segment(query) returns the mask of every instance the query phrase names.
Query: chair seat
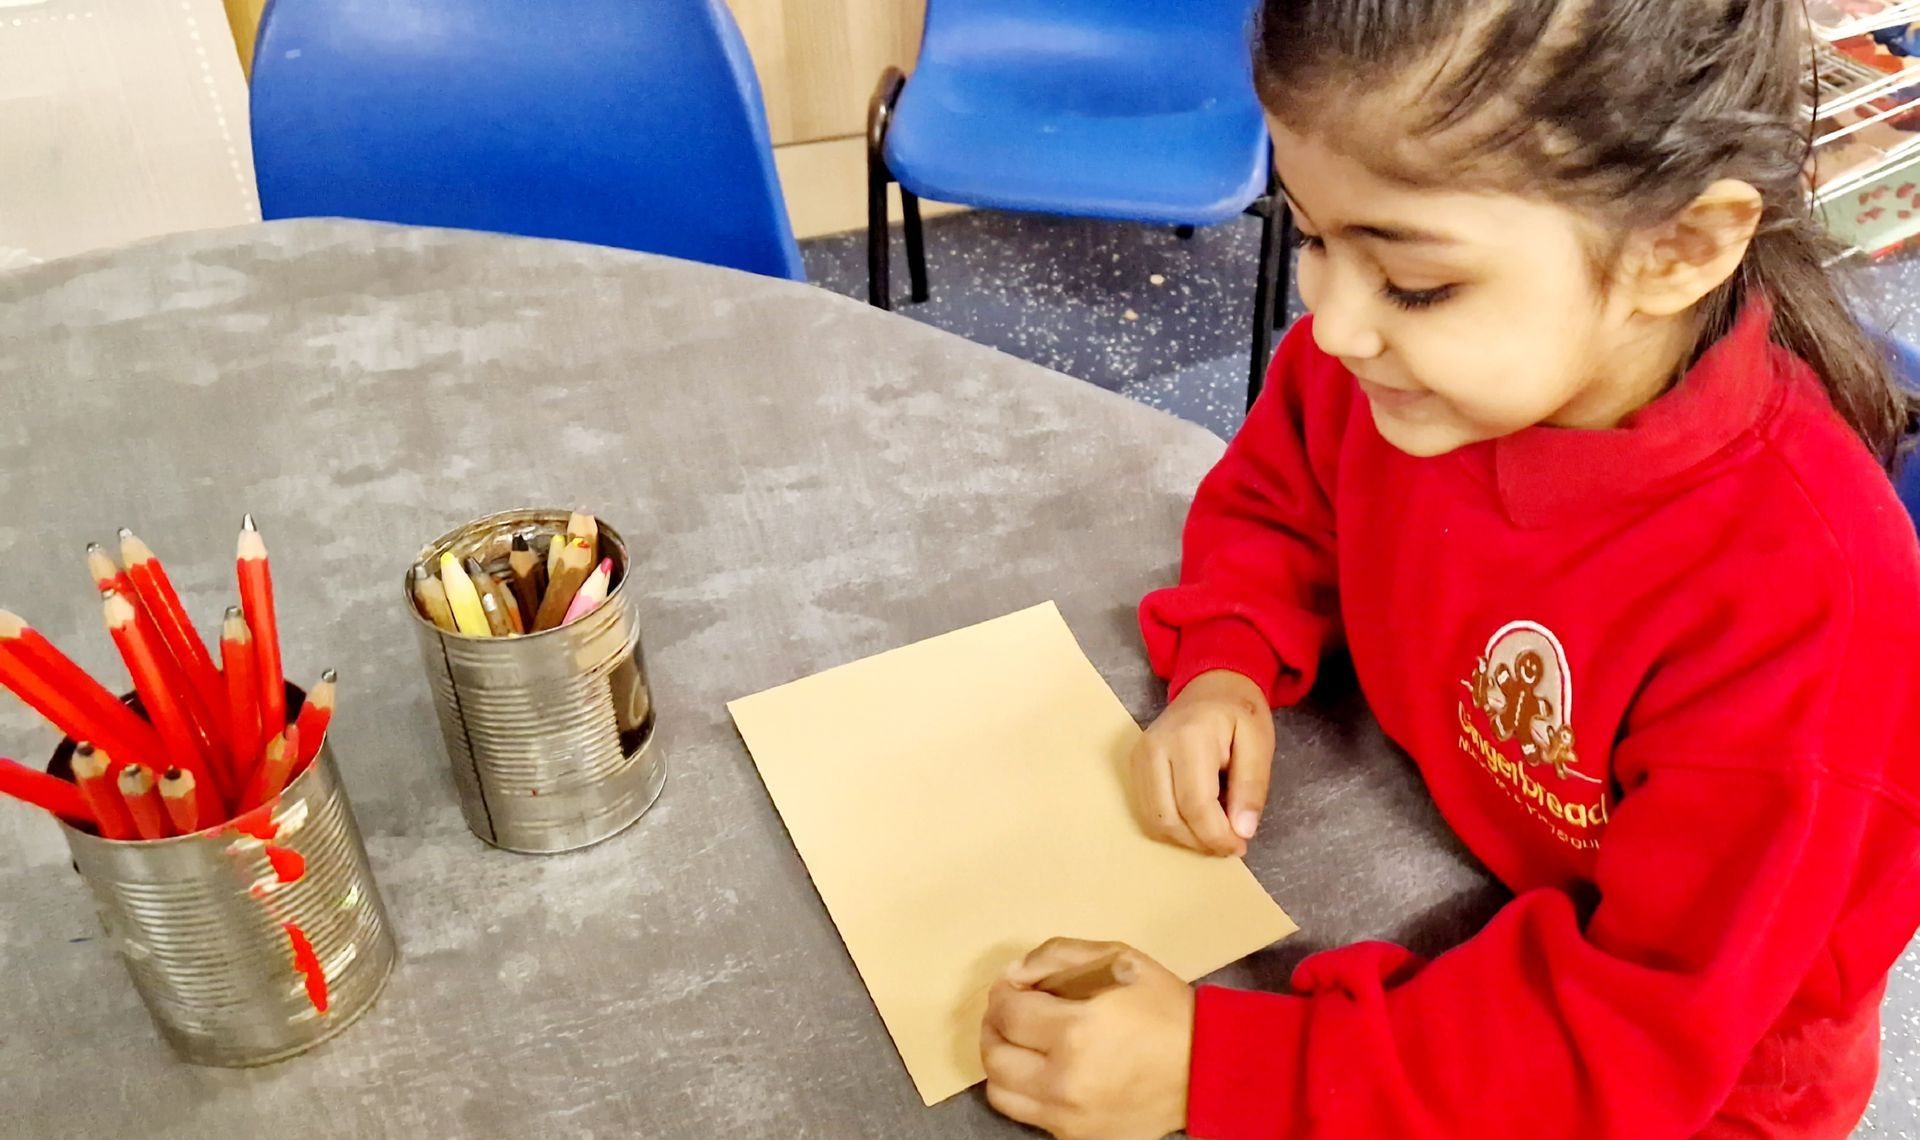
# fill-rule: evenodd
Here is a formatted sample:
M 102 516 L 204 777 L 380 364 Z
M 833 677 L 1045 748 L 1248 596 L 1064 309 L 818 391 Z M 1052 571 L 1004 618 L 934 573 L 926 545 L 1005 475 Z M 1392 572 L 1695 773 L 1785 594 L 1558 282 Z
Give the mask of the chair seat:
M 987 208 L 1170 224 L 1209 225 L 1235 217 L 1266 190 L 1268 178 L 1268 138 L 1264 115 L 1248 83 L 1224 83 L 1204 69 L 1143 67 L 1138 59 L 1030 56 L 948 65 L 923 59 L 901 95 L 886 142 L 886 161 L 902 187 L 929 199 Z

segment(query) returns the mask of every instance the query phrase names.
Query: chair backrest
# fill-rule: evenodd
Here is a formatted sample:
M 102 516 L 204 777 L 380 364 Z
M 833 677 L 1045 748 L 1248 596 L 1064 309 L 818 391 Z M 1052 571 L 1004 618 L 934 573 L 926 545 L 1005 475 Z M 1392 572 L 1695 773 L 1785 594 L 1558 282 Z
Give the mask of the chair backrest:
M 924 36 L 937 39 L 950 33 L 970 33 L 975 27 L 1106 30 L 1122 33 L 1191 34 L 1230 38 L 1244 52 L 1248 44 L 1247 36 L 1258 0 L 1131 0 L 928 0 Z
M 1257 0 L 928 0 L 919 65 L 951 65 L 973 74 L 994 76 L 994 82 L 1044 91 L 1048 105 L 1072 107 L 1083 98 L 1087 114 L 1171 111 L 1205 98 L 1248 99 L 1252 90 L 1249 35 Z M 1138 90 L 1127 94 L 1110 90 L 1112 65 L 1117 60 L 1136 81 Z M 1139 105 L 1139 96 L 1156 92 L 1169 101 L 1167 106 Z M 1093 70 L 1084 76 L 1070 61 L 1084 59 Z
M 576 0 L 560 6 L 529 0 L 271 0 L 260 26 L 252 79 L 252 126 L 257 179 L 265 217 L 341 216 L 576 240 L 656 252 L 799 280 L 804 276 L 774 165 L 761 90 L 740 34 L 722 0 Z
M 1916 447 L 1908 452 L 1895 470 L 1895 486 L 1902 503 L 1920 528 L 1920 441 L 1910 440 Z M 1920 350 L 1902 340 L 1888 336 L 1880 336 L 1888 351 L 1897 377 L 1910 392 L 1920 398 Z

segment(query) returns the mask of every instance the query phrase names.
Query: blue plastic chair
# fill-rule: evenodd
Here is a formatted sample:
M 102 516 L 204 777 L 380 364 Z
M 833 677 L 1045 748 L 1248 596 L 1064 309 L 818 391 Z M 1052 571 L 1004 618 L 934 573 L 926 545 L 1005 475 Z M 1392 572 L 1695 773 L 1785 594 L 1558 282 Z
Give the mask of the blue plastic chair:
M 777 177 L 759 83 L 737 28 L 721 0 L 577 0 L 558 6 L 524 0 L 271 0 L 259 30 L 252 79 L 252 144 L 265 217 L 340 216 L 575 240 L 672 255 L 797 280 L 805 277 Z
M 878 307 L 891 309 L 887 184 L 896 180 L 901 188 L 913 301 L 929 296 L 919 197 L 986 208 L 1175 225 L 1184 233 L 1252 211 L 1265 218 L 1257 289 L 1249 399 L 1265 376 L 1277 306 L 1284 320 L 1289 217 L 1273 181 L 1267 126 L 1253 85 L 1249 39 L 1253 0 L 930 0 L 922 44 L 911 80 L 889 68 L 874 96 L 869 119 L 869 298 Z
M 1894 478 L 1897 495 L 1920 529 L 1920 450 L 1909 452 L 1895 470 Z M 1920 351 L 1912 345 L 1893 337 L 1884 335 L 1879 338 L 1887 348 L 1892 359 L 1896 376 L 1912 394 L 1920 397 Z

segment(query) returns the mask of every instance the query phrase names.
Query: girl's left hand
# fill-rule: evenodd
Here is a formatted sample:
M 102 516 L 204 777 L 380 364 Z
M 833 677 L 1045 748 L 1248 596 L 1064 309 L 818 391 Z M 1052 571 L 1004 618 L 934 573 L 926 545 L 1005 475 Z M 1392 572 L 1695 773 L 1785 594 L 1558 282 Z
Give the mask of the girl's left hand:
M 1185 1127 L 1195 999 L 1189 985 L 1136 950 L 1116 945 L 1055 938 L 1015 965 L 991 991 L 981 1039 L 989 1103 L 1003 1114 L 1067 1140 L 1156 1140 Z M 1081 1000 L 1067 1000 L 1032 988 L 1036 983 L 1060 970 L 1090 962 L 1119 948 L 1127 954 L 1136 980 Z

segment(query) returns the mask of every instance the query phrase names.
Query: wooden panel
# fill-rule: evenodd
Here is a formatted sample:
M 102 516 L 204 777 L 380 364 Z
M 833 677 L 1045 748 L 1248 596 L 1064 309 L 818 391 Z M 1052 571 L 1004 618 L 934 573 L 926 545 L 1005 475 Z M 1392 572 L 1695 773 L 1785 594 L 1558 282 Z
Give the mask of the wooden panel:
M 39 5 L 10 7 L 0 26 L 0 234 L 0 266 L 38 261 L 184 230 L 240 224 L 259 220 L 248 129 L 246 92 L 218 0 L 49 0 Z
M 866 226 L 866 180 L 864 136 L 858 136 L 777 147 L 774 153 L 795 234 L 802 238 L 862 229 Z M 964 207 L 922 200 L 922 218 L 961 211 Z M 891 188 L 890 217 L 897 226 L 902 216 L 897 186 Z
M 775 145 L 845 137 L 864 131 L 867 104 L 881 71 L 888 65 L 910 68 L 919 43 L 926 0 L 729 0 L 759 72 Z

